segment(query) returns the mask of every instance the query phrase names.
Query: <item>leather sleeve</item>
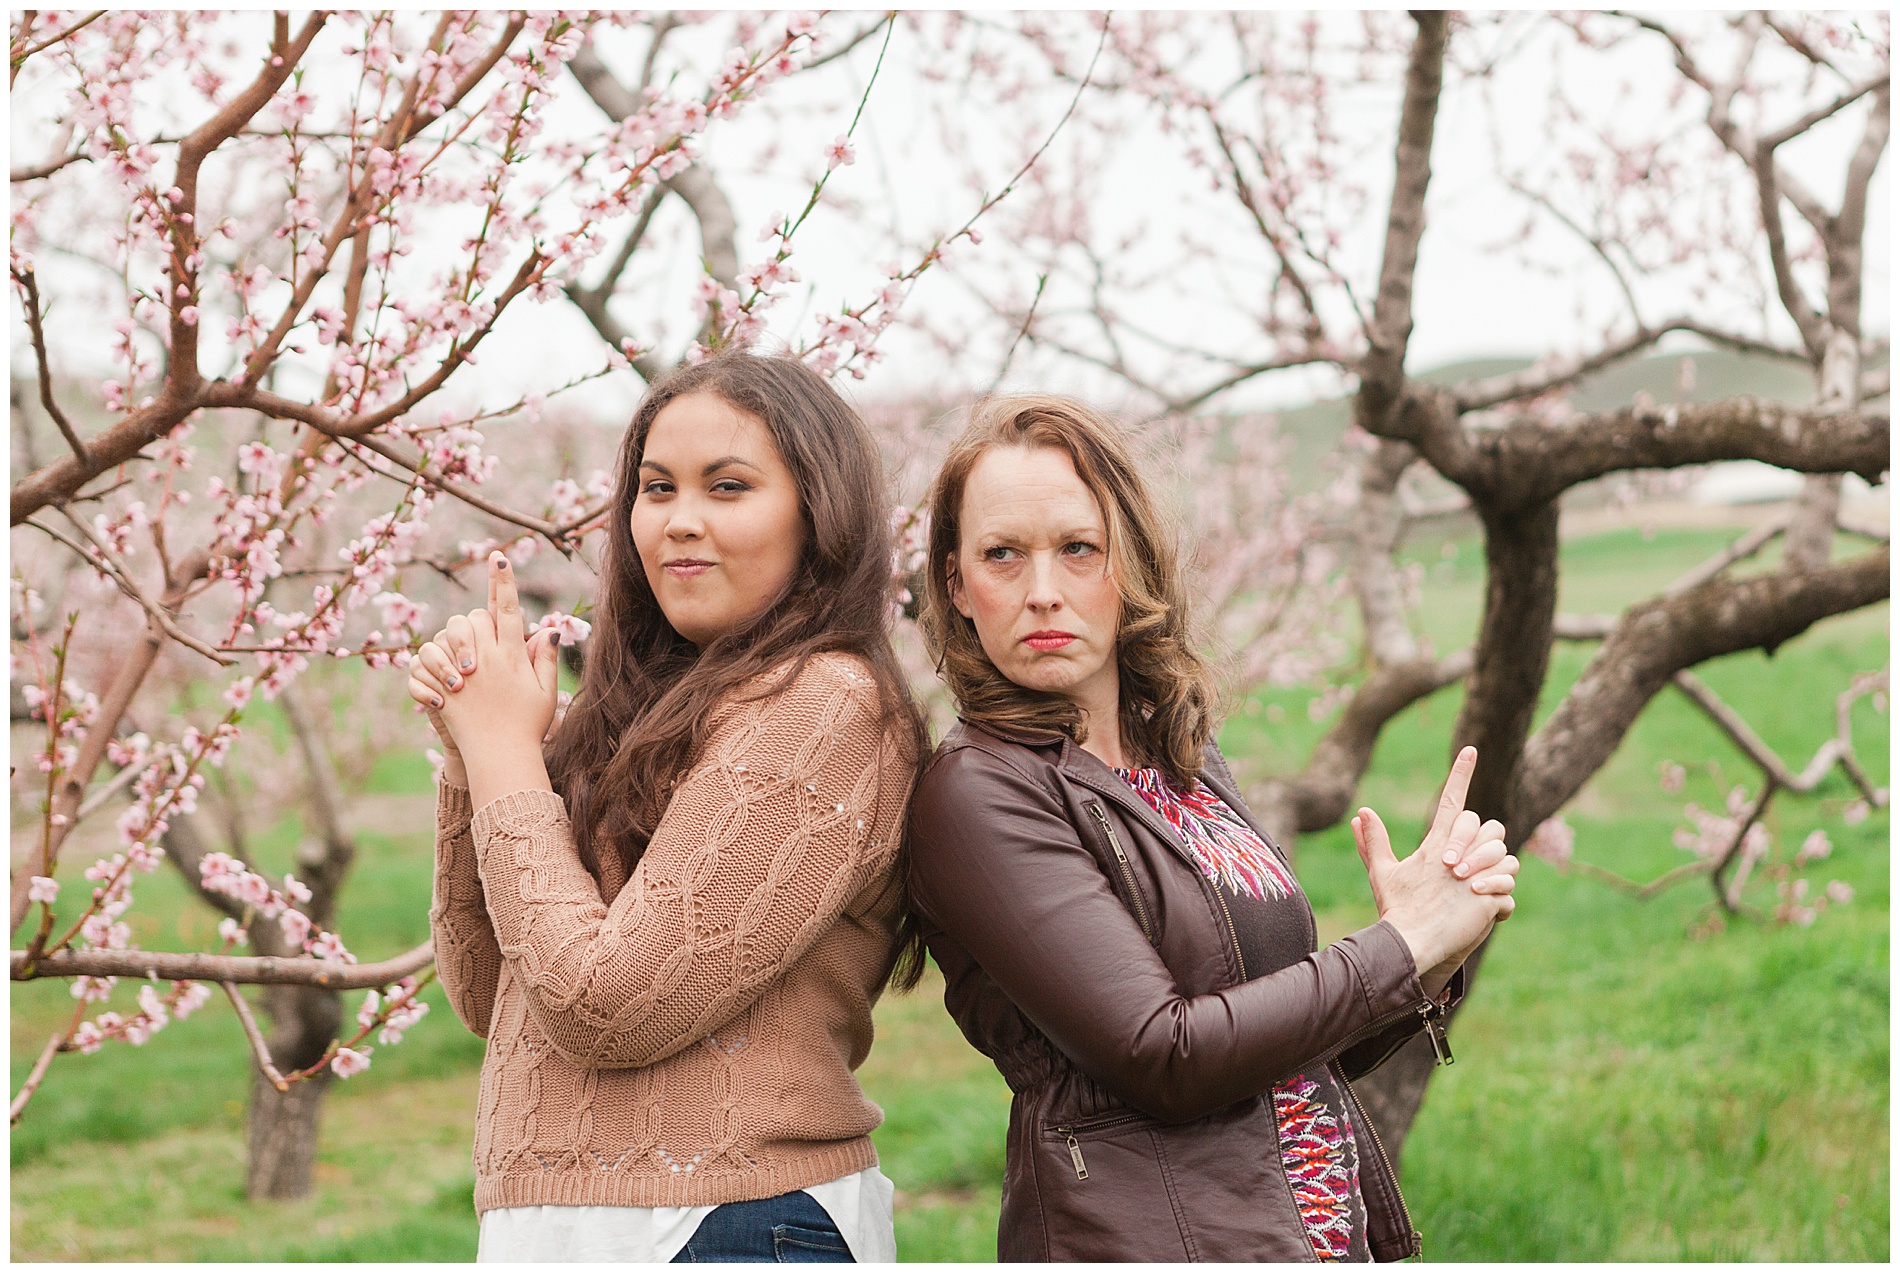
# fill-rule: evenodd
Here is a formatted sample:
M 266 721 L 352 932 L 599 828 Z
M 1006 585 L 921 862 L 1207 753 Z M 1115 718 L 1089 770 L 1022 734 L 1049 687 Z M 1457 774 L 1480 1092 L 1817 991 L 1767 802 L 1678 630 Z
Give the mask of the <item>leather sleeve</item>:
M 927 921 L 963 948 L 1031 1023 L 1084 1072 L 1128 1105 L 1163 1121 L 1187 1121 L 1246 1098 L 1417 1009 L 1426 1000 L 1409 952 L 1396 930 L 1381 921 L 1288 968 L 1225 990 L 1191 998 L 1182 996 L 1161 958 L 1113 892 L 1053 788 L 999 754 L 967 745 L 940 754 L 915 791 L 910 826 L 912 903 Z
M 1337 1059 L 1349 1079 L 1355 1080 L 1377 1069 L 1424 1027 L 1424 1019 L 1413 1013 L 1373 1036 L 1342 1051 Z M 1461 965 L 1452 976 L 1442 1005 L 1448 1013 L 1461 1002 L 1465 994 L 1466 970 Z

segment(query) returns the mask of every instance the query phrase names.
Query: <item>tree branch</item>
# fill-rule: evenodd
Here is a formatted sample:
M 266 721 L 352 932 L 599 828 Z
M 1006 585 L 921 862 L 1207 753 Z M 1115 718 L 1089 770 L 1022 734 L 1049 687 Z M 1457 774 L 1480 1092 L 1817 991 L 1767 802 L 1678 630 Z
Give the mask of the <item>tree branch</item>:
M 1412 292 L 1420 243 L 1425 228 L 1424 202 L 1430 178 L 1430 155 L 1442 82 L 1448 20 L 1443 12 L 1416 13 L 1417 30 L 1408 63 L 1395 158 L 1395 180 L 1388 213 L 1384 252 L 1368 339 L 1368 349 L 1359 366 L 1360 387 L 1354 401 L 1354 417 L 1361 427 L 1376 434 L 1400 401 L 1404 384 L 1403 364 L 1412 328 Z
M 1521 417 L 1497 428 L 1480 428 L 1460 423 L 1445 391 L 1414 383 L 1406 388 L 1403 411 L 1381 435 L 1411 440 L 1441 474 L 1473 494 L 1474 499 L 1502 510 L 1543 504 L 1574 485 L 1616 471 L 1671 468 L 1725 460 L 1752 459 L 1804 473 L 1855 473 L 1876 485 L 1889 462 L 1889 420 L 1885 413 L 1788 406 L 1753 398 L 1732 398 L 1709 403 L 1630 407 L 1553 424 Z
M 247 1003 L 235 983 L 226 981 L 220 983 L 230 1000 L 242 1026 L 261 1074 L 278 1092 L 287 1092 L 290 1086 L 274 1065 L 268 1046 Z
M 314 986 L 338 991 L 381 987 L 425 968 L 433 959 L 432 943 L 426 942 L 403 955 L 374 964 L 349 964 L 344 962 L 267 956 L 226 956 L 195 952 L 159 952 L 132 950 L 64 950 L 42 958 L 30 974 L 23 975 L 25 951 L 11 951 L 11 974 L 14 981 L 85 975 L 227 982 L 242 984 Z
M 1871 604 L 1888 596 L 1889 549 L 1884 547 L 1810 573 L 1768 572 L 1735 579 L 1715 579 L 1674 596 L 1655 598 L 1628 609 L 1547 722 L 1528 742 L 1511 800 L 1508 825 L 1525 829 L 1536 826 L 1560 808 L 1608 758 L 1646 704 L 1677 672 L 1718 656 L 1758 647 L 1771 652 L 1823 618 Z
M 40 402 L 71 448 L 76 457 L 84 461 L 87 454 L 85 445 L 54 398 L 46 343 L 42 323 L 42 311 L 35 272 L 31 264 L 11 270 L 12 277 L 21 285 L 26 295 L 25 311 L 36 361 Z
M 1472 669 L 1472 653 L 1468 648 L 1437 659 L 1423 658 L 1381 667 L 1369 674 L 1356 688 L 1339 719 L 1318 744 L 1298 775 L 1267 780 L 1254 805 L 1270 833 L 1290 845 L 1297 834 L 1323 830 L 1344 818 L 1383 728 L 1392 718 L 1416 702 L 1466 677 Z

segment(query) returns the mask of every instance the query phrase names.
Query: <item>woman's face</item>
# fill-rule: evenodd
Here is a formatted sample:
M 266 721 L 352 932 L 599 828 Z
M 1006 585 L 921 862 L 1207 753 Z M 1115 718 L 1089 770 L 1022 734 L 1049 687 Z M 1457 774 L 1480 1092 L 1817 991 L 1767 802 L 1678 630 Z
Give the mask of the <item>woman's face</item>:
M 995 447 L 984 453 L 971 471 L 961 500 L 959 545 L 950 565 L 950 596 L 960 613 L 972 620 L 985 653 L 1001 673 L 1015 684 L 1069 698 L 1092 713 L 1114 711 L 1118 694 L 1116 643 L 1121 601 L 1108 557 L 1105 519 L 1099 505 L 1064 450 L 1045 447 Z
M 763 421 L 709 392 L 685 394 L 668 403 L 653 420 L 642 456 L 630 525 L 644 573 L 670 625 L 689 641 L 699 646 L 739 629 L 760 615 L 795 576 L 807 534 L 795 482 Z

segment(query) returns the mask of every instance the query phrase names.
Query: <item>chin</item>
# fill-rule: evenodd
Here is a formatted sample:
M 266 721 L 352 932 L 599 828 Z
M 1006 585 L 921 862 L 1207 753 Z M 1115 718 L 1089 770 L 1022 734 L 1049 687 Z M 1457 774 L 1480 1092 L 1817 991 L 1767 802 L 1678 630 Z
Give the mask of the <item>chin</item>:
M 1063 662 L 1038 660 L 1017 668 L 1008 677 L 1025 688 L 1041 692 L 1061 694 L 1071 688 L 1078 679 L 1074 668 Z

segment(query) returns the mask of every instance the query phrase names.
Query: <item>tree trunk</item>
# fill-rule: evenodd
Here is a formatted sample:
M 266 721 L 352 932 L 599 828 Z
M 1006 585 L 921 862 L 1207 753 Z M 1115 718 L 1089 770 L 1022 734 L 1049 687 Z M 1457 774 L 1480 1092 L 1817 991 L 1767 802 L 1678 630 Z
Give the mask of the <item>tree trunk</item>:
M 307 1196 L 311 1189 L 324 1099 L 332 1077 L 326 1073 L 291 1086 L 280 1094 L 261 1074 L 254 1074 L 248 1121 L 247 1196 L 253 1199 L 293 1199 Z M 265 1005 L 274 1027 L 266 1043 L 279 1069 L 286 1073 L 317 1062 L 338 1031 L 341 1018 L 341 998 L 334 992 L 308 987 L 272 986 L 265 989 Z

